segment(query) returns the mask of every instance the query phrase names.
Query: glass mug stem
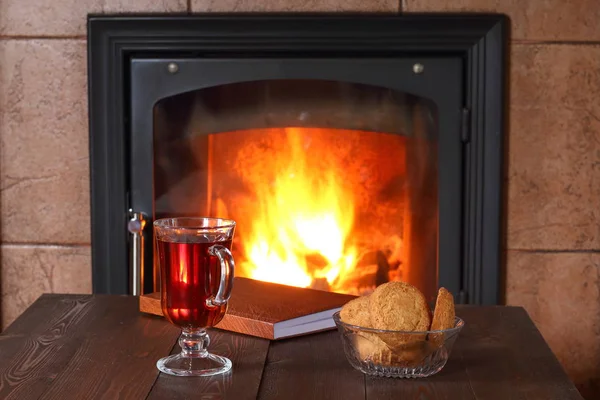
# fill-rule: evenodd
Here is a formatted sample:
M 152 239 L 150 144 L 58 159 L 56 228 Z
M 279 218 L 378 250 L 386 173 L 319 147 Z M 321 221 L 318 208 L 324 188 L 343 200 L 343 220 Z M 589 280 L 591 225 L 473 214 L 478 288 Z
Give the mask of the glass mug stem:
M 182 350 L 181 352 L 182 356 L 187 357 L 206 357 L 208 353 L 207 349 L 210 343 L 209 337 L 205 329 L 194 331 L 188 331 L 184 330 L 180 336 L 179 340 L 179 344 Z

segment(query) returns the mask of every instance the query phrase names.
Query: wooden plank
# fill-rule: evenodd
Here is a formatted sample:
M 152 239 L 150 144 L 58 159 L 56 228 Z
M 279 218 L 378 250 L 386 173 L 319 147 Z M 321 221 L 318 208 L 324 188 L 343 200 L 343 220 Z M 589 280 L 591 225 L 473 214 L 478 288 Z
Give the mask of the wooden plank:
M 179 330 L 161 318 L 140 315 L 138 308 L 138 299 L 132 296 L 98 296 L 97 301 L 106 306 L 103 313 L 95 313 L 93 323 L 87 328 L 80 347 L 49 389 L 41 398 L 45 399 L 86 398 L 104 398 L 108 399 L 125 398 L 146 398 L 158 374 L 155 364 L 158 359 L 171 351 L 179 334 Z
M 258 399 L 309 399 L 352 400 L 365 398 L 364 385 L 364 376 L 361 372 L 354 370 L 346 360 L 338 332 L 334 331 L 285 340 L 271 343 Z
M 233 365 L 232 372 L 219 376 L 206 378 L 196 377 L 176 377 L 164 374 L 160 374 L 147 400 L 169 399 L 176 400 L 204 398 L 209 399 L 256 399 L 270 342 L 264 339 L 220 330 L 212 329 L 209 333 L 211 340 L 209 351 L 230 358 Z M 180 353 L 180 347 L 176 344 L 171 354 Z
M 146 294 L 139 296 L 139 308 L 140 312 L 148 314 L 160 316 L 162 317 L 163 315 L 161 304 L 160 292 L 153 292 L 155 293 Z
M 17 335 L 22 334 L 31 335 L 36 333 L 45 332 L 68 314 L 80 311 L 80 307 L 87 307 L 91 306 L 91 296 L 87 295 L 42 294 L 33 304 L 5 329 L 3 330 L 1 335 Z
M 37 399 L 51 384 L 76 352 L 81 335 L 93 320 L 94 310 L 99 306 L 91 296 L 61 295 L 43 295 L 0 336 L 0 399 Z
M 546 400 L 557 399 L 583 399 L 569 379 L 556 358 L 523 308 L 499 306 L 493 307 L 474 307 L 465 306 L 457 309 L 457 314 L 465 320 L 466 324 L 455 346 L 462 356 L 465 369 L 470 379 L 470 383 L 477 398 L 494 400 L 513 399 L 542 399 Z
M 427 378 L 407 379 L 385 378 L 370 376 L 366 376 L 366 396 L 368 400 L 387 399 L 395 398 L 404 399 L 437 399 L 444 400 L 465 399 L 463 400 L 475 399 L 475 396 L 470 386 L 468 377 L 462 363 L 460 351 L 453 351 L 445 367 L 440 372 L 433 376 Z

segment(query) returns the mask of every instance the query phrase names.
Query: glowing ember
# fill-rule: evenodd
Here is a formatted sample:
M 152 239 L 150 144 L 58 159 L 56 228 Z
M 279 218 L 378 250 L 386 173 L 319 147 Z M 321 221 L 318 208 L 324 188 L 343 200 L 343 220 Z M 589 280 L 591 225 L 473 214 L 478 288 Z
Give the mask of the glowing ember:
M 325 278 L 331 291 L 343 289 L 343 278 L 355 266 L 357 259 L 357 249 L 348 241 L 354 220 L 354 194 L 339 181 L 343 175 L 331 168 L 323 168 L 327 154 L 318 154 L 319 150 L 310 148 L 310 143 L 305 143 L 301 128 L 285 128 L 287 142 L 284 151 L 273 153 L 272 179 L 253 179 L 253 188 L 256 200 L 250 225 L 242 243 L 247 260 L 240 262 L 244 275 L 260 280 L 302 287 L 308 287 Z

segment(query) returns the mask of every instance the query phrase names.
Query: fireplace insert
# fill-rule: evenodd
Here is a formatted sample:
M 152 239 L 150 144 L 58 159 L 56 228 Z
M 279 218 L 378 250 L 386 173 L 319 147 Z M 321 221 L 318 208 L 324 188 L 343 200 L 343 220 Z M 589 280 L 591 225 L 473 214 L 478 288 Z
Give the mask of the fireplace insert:
M 152 220 L 175 216 L 218 216 L 237 220 L 234 248 L 238 275 L 285 284 L 356 294 L 368 293 L 378 285 L 391 280 L 405 280 L 417 286 L 432 300 L 439 285 L 450 289 L 460 303 L 493 304 L 500 300 L 500 262 L 505 18 L 498 15 L 247 15 L 131 16 L 89 16 L 90 153 L 91 157 L 93 289 L 95 293 L 139 293 L 157 290 L 159 277 L 155 268 Z

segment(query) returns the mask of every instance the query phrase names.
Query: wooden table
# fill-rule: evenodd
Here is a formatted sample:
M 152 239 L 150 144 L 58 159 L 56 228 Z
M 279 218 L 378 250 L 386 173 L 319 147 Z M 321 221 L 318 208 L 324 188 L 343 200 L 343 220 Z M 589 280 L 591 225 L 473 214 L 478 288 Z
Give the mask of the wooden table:
M 215 330 L 211 332 L 211 351 L 231 358 L 234 366 L 231 374 L 214 378 L 189 378 L 173 377 L 158 373 L 154 363 L 162 356 L 180 351 L 177 345 L 178 330 L 162 319 L 140 315 L 136 298 L 127 296 L 43 295 L 22 315 L 0 335 L 0 399 L 85 399 L 89 398 L 122 399 L 340 399 L 348 400 L 361 399 L 582 399 L 522 307 L 458 307 L 457 313 L 466 323 L 446 367 L 435 376 L 425 379 L 405 380 L 368 377 L 353 369 L 346 361 L 337 332 L 333 331 L 276 342 Z

